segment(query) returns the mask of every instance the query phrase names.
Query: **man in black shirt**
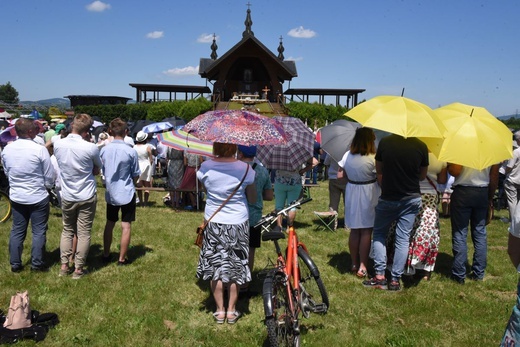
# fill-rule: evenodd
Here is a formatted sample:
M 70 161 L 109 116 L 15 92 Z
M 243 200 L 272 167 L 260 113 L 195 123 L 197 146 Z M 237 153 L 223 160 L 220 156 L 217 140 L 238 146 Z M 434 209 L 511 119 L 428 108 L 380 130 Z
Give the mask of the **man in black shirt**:
M 419 184 L 426 176 L 429 163 L 428 158 L 428 151 L 426 145 L 416 138 L 405 138 L 401 136 L 392 134 L 382 139 L 379 144 L 376 155 L 376 170 L 378 181 L 383 190 L 376 208 L 373 238 L 375 277 L 363 282 L 363 286 L 392 290 L 400 290 L 400 278 L 403 274 L 409 247 L 409 241 L 415 218 L 421 208 L 421 194 Z M 391 272 L 391 281 L 388 285 L 385 276 L 385 270 L 387 266 L 386 253 L 386 240 L 390 226 L 393 221 L 397 221 L 394 247 L 395 251 Z

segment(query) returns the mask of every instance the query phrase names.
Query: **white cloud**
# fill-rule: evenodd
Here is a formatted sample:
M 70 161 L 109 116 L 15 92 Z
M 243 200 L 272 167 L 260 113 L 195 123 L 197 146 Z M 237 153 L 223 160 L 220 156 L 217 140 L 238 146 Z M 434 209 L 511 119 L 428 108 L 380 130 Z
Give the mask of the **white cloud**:
M 172 77 L 177 77 L 188 76 L 197 75 L 199 70 L 199 66 L 194 67 L 192 66 L 186 66 L 188 67 L 178 68 L 168 69 L 168 70 L 161 72 L 165 75 Z
M 301 27 L 291 29 L 288 33 L 289 36 L 296 38 L 312 38 L 316 36 L 318 34 L 312 30 L 308 29 L 306 29 L 302 26 L 299 26 Z
M 295 61 L 302 61 L 303 59 L 303 57 L 287 57 L 289 58 L 285 58 L 284 60 Z
M 107 3 L 104 3 L 101 1 L 96 0 L 88 5 L 86 7 L 88 11 L 97 12 L 102 12 L 111 8 L 111 5 Z
M 164 36 L 164 32 L 162 31 L 154 31 L 147 34 L 146 37 L 150 39 L 158 39 L 163 37 Z
M 211 34 L 203 33 L 197 38 L 197 42 L 200 43 L 211 43 L 213 40 L 213 35 L 215 34 Z M 216 36 L 216 41 L 218 42 L 220 38 L 218 37 L 220 36 Z

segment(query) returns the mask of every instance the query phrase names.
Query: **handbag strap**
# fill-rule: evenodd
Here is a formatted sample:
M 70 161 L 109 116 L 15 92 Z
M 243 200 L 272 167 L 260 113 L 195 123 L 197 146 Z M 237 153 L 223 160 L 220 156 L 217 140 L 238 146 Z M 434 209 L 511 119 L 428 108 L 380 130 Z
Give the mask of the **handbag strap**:
M 228 197 L 219 207 L 211 216 L 208 220 L 204 222 L 203 227 L 204 230 L 210 221 L 224 206 L 234 195 L 238 190 L 244 181 L 247 175 L 249 168 L 249 164 L 247 164 L 247 167 L 244 175 L 242 179 L 238 185 L 236 186 L 232 192 Z
M 437 187 L 433 182 L 427 175 L 426 178 L 430 184 L 435 190 L 438 193 L 436 194 L 440 194 L 440 193 L 437 188 Z

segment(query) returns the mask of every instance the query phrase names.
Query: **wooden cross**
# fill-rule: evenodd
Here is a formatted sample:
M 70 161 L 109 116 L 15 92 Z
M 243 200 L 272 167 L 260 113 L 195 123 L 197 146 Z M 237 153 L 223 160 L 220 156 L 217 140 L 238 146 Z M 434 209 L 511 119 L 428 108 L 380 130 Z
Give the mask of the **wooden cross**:
M 267 88 L 269 87 L 265 86 L 265 88 L 261 90 L 266 94 L 271 90 Z

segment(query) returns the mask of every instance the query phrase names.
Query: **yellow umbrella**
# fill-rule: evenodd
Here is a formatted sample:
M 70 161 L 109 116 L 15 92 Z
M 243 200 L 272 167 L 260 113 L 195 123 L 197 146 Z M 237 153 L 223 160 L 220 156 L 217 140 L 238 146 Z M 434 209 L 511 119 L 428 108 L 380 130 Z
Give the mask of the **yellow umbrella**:
M 385 131 L 405 137 L 423 137 L 442 138 L 445 130 L 444 126 L 434 111 L 426 105 L 411 99 L 401 96 L 379 96 L 371 99 L 358 105 L 344 115 L 360 123 L 364 126 Z
M 439 151 L 438 160 L 453 163 L 480 170 L 503 161 L 512 157 L 512 134 L 508 127 L 491 114 L 484 108 L 458 103 L 453 103 L 434 110 L 442 121 L 446 128 L 445 138 Z

